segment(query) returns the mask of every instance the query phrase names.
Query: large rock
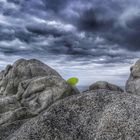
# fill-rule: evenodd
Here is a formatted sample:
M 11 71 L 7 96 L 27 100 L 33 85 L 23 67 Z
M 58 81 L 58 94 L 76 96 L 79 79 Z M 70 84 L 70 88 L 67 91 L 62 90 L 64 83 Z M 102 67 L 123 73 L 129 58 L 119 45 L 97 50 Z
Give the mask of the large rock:
M 1 85 L 0 104 L 0 140 L 140 140 L 140 97 L 138 91 L 131 90 L 133 86 L 138 82 L 133 82 L 139 80 L 139 68 L 140 60 L 135 66 L 131 68 L 131 73 L 129 86 L 130 86 L 131 93 L 123 93 L 120 88 L 109 83 L 103 82 L 98 82 L 90 86 L 89 90 L 82 94 L 78 94 L 77 90 L 69 85 L 59 74 L 58 74 L 53 69 L 51 73 L 51 67 L 49 75 L 46 71 L 47 66 L 43 71 L 47 74 L 41 74 L 34 72 L 29 77 L 25 74 L 18 76 L 12 77 L 13 81 L 20 81 L 10 84 L 8 78 L 10 81 L 10 76 L 7 77 L 9 72 L 13 68 L 8 68 L 0 73 L 0 78 L 3 84 Z M 22 69 L 28 73 L 28 69 L 31 65 L 37 67 L 36 60 L 21 60 L 18 62 L 27 61 L 28 67 L 23 65 Z M 7 92 L 10 90 L 6 87 L 14 87 L 11 93 Z M 20 73 L 20 69 L 18 70 L 14 69 Z
M 22 125 L 22 127 L 9 136 L 6 140 L 139 140 L 140 136 L 140 96 L 136 96 L 131 94 L 113 91 L 105 90 L 97 90 L 95 91 L 89 91 L 83 94 L 71 96 L 57 102 L 50 107 L 42 114 L 29 121 Z
M 12 65 L 8 65 L 5 70 L 3 70 L 0 74 L 0 132 L 0 140 L 3 139 L 12 133 L 22 125 L 19 125 L 24 123 L 18 123 L 18 126 L 16 122 L 26 122 L 25 120 L 31 119 L 36 116 L 38 115 L 46 109 L 51 105 L 58 100 L 66 97 L 72 95 L 77 94 L 80 92 L 78 90 L 70 85 L 54 70 L 48 66 L 37 60 L 33 59 L 29 60 L 21 59 L 17 61 Z M 6 132 L 2 131 L 4 130 L 8 132 Z M 9 129 L 8 127 L 10 127 L 10 131 Z
M 34 59 L 29 60 L 21 59 L 17 61 L 12 65 L 8 65 L 5 70 L 0 73 L 0 94 L 3 95 L 15 95 L 17 92 L 18 87 L 19 83 L 25 80 L 34 78 L 35 77 L 49 76 L 52 75 L 60 77 L 60 75 L 54 70 L 48 66 L 38 60 Z
M 127 80 L 125 88 L 127 92 L 131 93 L 132 94 L 140 95 L 140 60 L 139 60 L 134 64 L 135 65 L 130 68 L 130 72 L 131 72 L 128 80 Z
M 113 91 L 119 91 L 123 92 L 123 88 L 122 90 L 119 86 L 106 82 L 107 81 L 97 81 L 96 83 L 92 84 L 89 88 L 89 90 L 94 90 L 103 89 Z

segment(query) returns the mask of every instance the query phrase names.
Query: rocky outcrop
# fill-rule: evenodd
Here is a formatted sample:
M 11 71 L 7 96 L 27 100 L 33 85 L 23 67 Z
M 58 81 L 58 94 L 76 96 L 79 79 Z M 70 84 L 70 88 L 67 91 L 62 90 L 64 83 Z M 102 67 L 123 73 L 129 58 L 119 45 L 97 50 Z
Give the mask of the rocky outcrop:
M 140 60 L 139 60 L 134 64 L 135 65 L 131 67 L 130 70 L 130 74 L 129 78 L 126 83 L 125 90 L 126 88 L 126 92 L 128 92 L 132 94 L 140 95 Z
M 0 88 L 1 89 L 0 96 L 0 140 L 139 140 L 140 136 L 140 100 L 139 91 L 140 87 L 138 83 L 139 78 L 140 74 L 140 59 L 131 69 L 131 74 L 129 80 L 127 81 L 126 88 L 127 92 L 123 92 L 121 88 L 115 85 L 102 81 L 97 82 L 89 87 L 89 90 L 81 94 L 77 94 L 79 93 L 76 88 L 72 87 L 54 70 L 37 60 L 26 60 L 22 59 L 13 64 L 13 66 L 9 66 L 3 71 L 0 74 L 1 83 Z M 18 74 L 14 74 L 15 71 Z M 23 71 L 23 74 L 20 72 Z
M 55 103 L 42 114 L 39 116 L 23 124 L 21 128 L 7 138 L 7 140 L 126 140 L 135 140 L 139 139 L 140 135 L 139 131 L 140 125 L 140 97 L 129 94 L 116 91 L 102 90 L 98 90 L 94 91 L 89 91 L 83 94 L 75 95 L 64 99 Z
M 54 70 L 48 66 L 37 60 L 33 59 L 29 60 L 21 59 L 17 61 L 12 65 L 8 65 L 5 70 L 0 73 L 0 132 L 0 140 L 3 139 L 20 127 L 22 123 L 18 123 L 18 125 L 17 126 L 16 122 L 25 122 L 30 119 L 38 115 L 46 109 L 57 100 L 64 98 L 71 95 L 78 94 L 79 92 L 77 89 L 71 86 Z M 11 127 L 10 132 L 8 135 L 9 128 L 7 127 Z M 7 131 L 8 132 L 4 132 L 3 130 Z
M 29 60 L 21 59 L 17 61 L 12 65 L 8 65 L 5 70 L 0 73 L 0 95 L 15 95 L 17 93 L 18 87 L 19 83 L 25 80 L 31 79 L 35 77 L 49 76 L 52 75 L 59 77 L 61 77 L 57 72 L 48 66 L 39 61 L 40 60 L 33 59 Z
M 105 81 L 99 81 L 93 84 L 89 87 L 89 90 L 94 90 L 103 89 L 113 91 L 117 91 L 121 92 L 125 91 L 118 86 L 110 83 L 109 83 Z

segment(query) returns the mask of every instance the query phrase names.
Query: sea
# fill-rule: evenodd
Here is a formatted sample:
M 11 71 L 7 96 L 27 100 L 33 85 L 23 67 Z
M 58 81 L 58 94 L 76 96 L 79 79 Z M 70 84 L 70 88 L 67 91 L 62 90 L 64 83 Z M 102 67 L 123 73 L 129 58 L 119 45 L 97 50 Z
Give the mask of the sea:
M 85 86 L 87 85 L 83 86 L 82 84 L 82 86 L 80 85 L 76 87 L 78 88 L 80 92 L 86 91 L 89 87 L 89 85 Z

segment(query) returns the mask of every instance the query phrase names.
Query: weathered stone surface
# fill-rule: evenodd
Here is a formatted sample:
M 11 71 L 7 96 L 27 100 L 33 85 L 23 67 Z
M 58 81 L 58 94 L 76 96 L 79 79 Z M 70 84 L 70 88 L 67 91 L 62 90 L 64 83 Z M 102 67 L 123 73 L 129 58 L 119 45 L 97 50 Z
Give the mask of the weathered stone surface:
M 123 92 L 123 88 L 122 90 L 119 86 L 106 82 L 107 81 L 99 81 L 93 84 L 89 87 L 89 90 L 95 90 L 102 89 L 114 91 L 119 91 Z
M 72 95 L 77 94 L 80 92 L 78 90 L 71 86 L 54 70 L 48 66 L 37 60 L 33 59 L 29 60 L 21 59 L 17 61 L 12 65 L 8 65 L 5 70 L 3 70 L 0 74 L 0 132 L 0 140 L 2 140 L 9 136 L 11 134 L 20 127 L 23 123 L 19 123 L 22 122 L 26 122 L 23 120 L 31 119 L 33 118 L 42 112 L 46 109 L 52 104 L 58 100 L 66 97 Z
M 99 123 L 96 135 L 96 140 L 139 140 L 140 138 L 140 102 L 140 98 L 136 96 L 132 96 L 126 95 L 128 96 L 125 96 L 121 99 L 117 99 L 116 102 L 114 102 L 108 105 L 108 106 L 103 113 Z
M 21 107 L 21 108 L 9 111 L 10 112 L 6 112 L 2 114 L 0 114 L 0 125 L 6 124 L 7 123 L 11 123 L 19 120 L 26 119 L 36 116 L 34 115 L 33 114 L 29 112 L 27 108 Z
M 0 127 L 0 140 L 4 140 L 6 138 L 11 134 L 13 133 L 21 127 L 27 120 L 26 119 L 24 120 L 18 120 L 14 122 L 10 123 L 7 123 L 1 126 Z
M 130 72 L 131 72 L 128 80 L 127 80 L 125 88 L 127 92 L 131 93 L 132 94 L 140 95 L 140 60 L 138 60 L 135 64 L 135 65 L 130 68 Z
M 5 70 L 1 72 L 0 77 L 1 77 L 0 86 L 0 94 L 5 95 L 15 95 L 17 92 L 18 86 L 21 81 L 33 78 L 34 77 L 48 76 L 53 75 L 61 77 L 60 76 L 55 70 L 54 70 L 48 66 L 39 61 L 40 60 L 33 59 L 29 60 L 21 59 L 17 61 L 12 65 L 8 65 Z
M 0 96 L 0 114 L 3 113 L 8 112 L 8 111 L 16 109 L 20 107 L 20 103 L 18 102 L 16 97 L 14 96 Z
M 30 65 L 37 67 L 36 64 L 30 64 L 25 63 L 27 67 L 20 66 L 19 70 L 14 69 L 20 73 L 20 69 L 27 70 L 28 76 L 23 72 L 23 75 L 20 74 L 15 76 L 18 83 L 14 85 L 7 82 L 3 78 L 6 73 L 6 77 L 11 69 L 13 69 L 13 66 L 8 66 L 5 70 L 0 73 L 0 80 L 7 84 L 1 84 L 6 85 L 6 89 L 1 86 L 0 103 L 0 140 L 140 140 L 140 101 L 139 90 L 139 86 L 138 82 L 140 75 L 139 76 L 140 64 L 140 60 L 131 69 L 131 74 L 129 79 L 127 83 L 127 91 L 130 91 L 130 93 L 124 93 L 122 89 L 115 85 L 105 82 L 101 81 L 94 84 L 90 86 L 89 90 L 82 94 L 78 94 L 77 90 L 69 85 L 59 74 L 51 72 L 49 74 L 45 72 L 47 74 L 40 74 L 33 71 L 30 77 L 28 71 Z M 7 85 L 11 85 L 9 86 L 17 89 L 12 91 L 10 95 L 7 89 Z M 35 63 L 36 60 L 30 61 L 30 63 Z M 19 60 L 22 61 L 28 61 L 26 60 Z M 17 63 L 15 67 L 18 67 Z M 8 92 L 5 95 L 5 91 Z
M 17 131 L 7 138 L 7 140 L 86 140 L 128 140 L 139 140 L 140 136 L 140 97 L 131 94 L 113 91 L 105 90 L 97 90 L 95 91 L 89 91 L 86 93 L 69 97 L 59 101 L 53 105 L 45 112 L 39 116 L 31 120 L 26 123 Z
M 48 140 L 55 140 L 53 139 L 60 140 L 85 140 L 93 139 L 95 136 L 99 118 L 101 118 L 102 113 L 106 105 L 113 101 L 112 100 L 114 94 L 118 94 L 117 92 L 113 93 L 115 92 L 101 91 L 103 92 L 90 92 L 82 94 L 78 96 L 72 96 L 63 100 L 60 101 L 51 106 L 44 114 L 28 122 L 24 125 L 14 134 L 7 139 L 10 140 L 21 140 L 25 139 L 30 140 L 39 140 L 43 139 Z M 30 137 L 33 136 L 32 138 Z
M 36 78 L 29 80 L 28 80 L 21 82 L 18 90 L 17 97 L 20 101 L 22 105 L 23 106 L 28 108 L 33 114 L 37 114 L 44 110 L 45 109 L 53 103 L 58 100 L 71 95 L 77 94 L 80 92 L 78 92 L 73 88 L 64 80 L 60 77 L 56 76 L 45 76 L 47 77 L 42 77 Z

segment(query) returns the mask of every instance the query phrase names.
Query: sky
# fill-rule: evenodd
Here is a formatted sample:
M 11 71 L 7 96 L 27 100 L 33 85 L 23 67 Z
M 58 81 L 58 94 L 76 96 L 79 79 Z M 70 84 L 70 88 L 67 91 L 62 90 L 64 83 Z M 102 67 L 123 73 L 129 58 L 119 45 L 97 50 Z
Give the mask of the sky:
M 33 58 L 39 59 L 50 66 L 55 69 L 66 79 L 70 77 L 79 77 L 79 85 L 89 85 L 99 80 L 106 81 L 123 86 L 128 78 L 130 71 L 130 67 L 140 56 L 140 0 L 0 0 L 0 70 L 4 69 L 8 63 L 9 65 L 20 58 L 24 58 L 28 59 Z

